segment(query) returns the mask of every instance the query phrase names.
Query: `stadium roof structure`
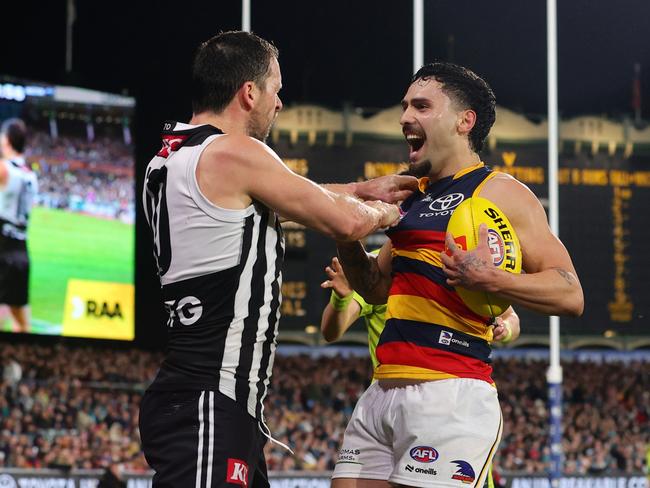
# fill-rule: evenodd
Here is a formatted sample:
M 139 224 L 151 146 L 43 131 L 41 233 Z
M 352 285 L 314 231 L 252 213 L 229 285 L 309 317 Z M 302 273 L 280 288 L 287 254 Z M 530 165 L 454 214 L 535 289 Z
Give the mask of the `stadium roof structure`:
M 401 106 L 391 107 L 380 111 L 370 117 L 364 117 L 362 113 L 354 110 L 335 111 L 316 105 L 305 104 L 288 107 L 280 113 L 272 131 L 272 137 L 276 142 L 281 135 L 288 135 L 292 143 L 297 142 L 298 138 L 306 135 L 309 143 L 313 144 L 324 135 L 327 144 L 332 144 L 336 134 L 345 134 L 346 144 L 351 144 L 356 136 L 375 137 L 385 139 L 403 140 L 403 136 L 398 122 L 402 112 Z M 624 154 L 629 157 L 638 147 L 650 147 L 650 124 L 641 129 L 634 125 L 631 119 L 616 121 L 599 116 L 587 115 L 560 121 L 560 142 L 589 146 L 593 152 L 606 148 L 611 153 L 615 152 L 617 147 L 624 147 Z M 493 150 L 498 143 L 520 144 L 545 143 L 547 139 L 548 127 L 546 120 L 535 122 L 523 115 L 498 105 L 496 122 L 488 138 L 488 146 Z
M 78 87 L 58 85 L 52 85 L 45 83 L 19 79 L 12 77 L 0 75 L 0 99 L 4 99 L 17 102 L 22 102 L 28 99 L 33 101 L 39 99 L 61 103 L 69 103 L 85 105 L 91 105 L 121 107 L 134 108 L 136 103 L 135 98 L 127 96 Z

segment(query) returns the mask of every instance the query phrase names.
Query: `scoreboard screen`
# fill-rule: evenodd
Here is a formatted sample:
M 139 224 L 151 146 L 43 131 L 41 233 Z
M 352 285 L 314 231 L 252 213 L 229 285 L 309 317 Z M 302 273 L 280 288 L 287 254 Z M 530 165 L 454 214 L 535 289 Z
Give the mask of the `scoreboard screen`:
M 25 241 L 29 258 L 29 275 L 27 323 L 16 315 L 25 312 L 24 307 L 0 302 L 0 331 L 108 339 L 130 340 L 134 339 L 134 229 L 135 219 L 134 148 L 130 127 L 136 105 L 133 98 L 74 87 L 58 86 L 0 76 L 0 124 L 9 119 L 20 119 L 25 123 L 27 134 L 24 156 L 25 164 L 36 176 L 36 189 L 30 197 Z M 2 270 L 8 274 L 0 286 L 10 286 L 21 281 L 13 266 Z M 0 198 L 9 202 L 18 195 L 9 193 L 9 186 L 0 187 Z M 3 215 L 3 226 L 11 227 L 13 216 Z M 0 237 L 6 245 L 12 237 L 0 231 Z M 0 164 L 11 164 L 7 154 L 2 154 Z M 5 291 L 0 289 L 0 296 L 6 297 Z
M 562 333 L 574 335 L 584 334 L 599 335 L 611 330 L 618 335 L 637 335 L 647 333 L 647 318 L 650 313 L 647 275 L 650 270 L 650 255 L 647 251 L 650 234 L 647 210 L 650 206 L 650 154 L 626 155 L 620 147 L 613 151 L 605 146 L 597 151 L 577 151 L 567 143 L 560 157 L 559 182 L 560 214 L 560 238 L 568 249 L 581 280 L 585 295 L 585 311 L 581 318 L 562 318 Z M 403 141 L 356 137 L 353 144 L 314 144 L 301 140 L 291 142 L 280 138 L 273 147 L 292 169 L 319 183 L 337 183 L 355 181 L 399 172 L 406 167 L 407 149 Z M 325 278 L 324 269 L 337 251 L 331 240 L 312 231 L 298 228 L 286 228 L 287 257 L 284 270 L 284 305 L 281 330 L 303 329 L 308 325 L 317 325 L 330 295 L 318 286 Z M 527 185 L 546 207 L 548 195 L 547 149 L 545 143 L 530 144 L 501 144 L 482 155 L 483 161 L 494 169 L 511 174 Z M 548 318 L 517 307 L 524 333 L 548 334 Z M 367 238 L 370 247 L 380 246 L 384 238 L 380 233 Z

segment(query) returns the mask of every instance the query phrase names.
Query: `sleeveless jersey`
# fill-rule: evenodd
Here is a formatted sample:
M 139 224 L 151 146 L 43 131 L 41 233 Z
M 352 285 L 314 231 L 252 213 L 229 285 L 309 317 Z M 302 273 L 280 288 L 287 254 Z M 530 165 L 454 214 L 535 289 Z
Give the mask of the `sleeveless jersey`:
M 10 241 L 26 241 L 28 224 L 34 199 L 38 190 L 38 185 L 35 173 L 27 165 L 23 157 L 5 161 L 8 174 L 6 185 L 0 188 L 0 235 L 2 239 Z
M 495 175 L 481 163 L 430 184 L 427 177 L 420 180 L 420 189 L 402 204 L 403 217 L 399 224 L 387 232 L 392 242 L 392 283 L 389 293 L 386 325 L 377 348 L 377 357 L 380 364 L 375 373 L 375 378 L 409 378 L 429 380 L 461 377 L 481 379 L 491 383 L 490 348 L 488 341 L 492 340 L 492 329 L 489 325 L 489 318 L 475 314 L 463 302 L 452 286 L 447 285 L 440 256 L 444 249 L 447 224 L 454 209 L 465 199 L 477 194 L 485 181 Z
M 204 149 L 223 132 L 209 125 L 196 126 L 175 122 L 167 122 L 164 127 L 163 146 L 147 167 L 143 195 L 145 215 L 152 232 L 156 262 L 161 283 L 164 303 L 167 313 L 168 343 L 166 356 L 157 376 L 150 388 L 154 390 L 218 390 L 241 405 L 253 417 L 262 419 L 262 405 L 270 380 L 275 351 L 281 299 L 281 269 L 284 253 L 284 244 L 279 218 L 259 201 L 242 210 L 224 209 L 212 204 L 200 191 L 196 177 L 197 164 Z

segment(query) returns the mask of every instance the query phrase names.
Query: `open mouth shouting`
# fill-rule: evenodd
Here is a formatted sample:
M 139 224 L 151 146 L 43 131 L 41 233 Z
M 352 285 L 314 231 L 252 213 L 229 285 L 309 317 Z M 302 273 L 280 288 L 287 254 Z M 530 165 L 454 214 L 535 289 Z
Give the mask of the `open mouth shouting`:
M 426 137 L 424 133 L 411 126 L 404 126 L 403 133 L 409 146 L 410 146 L 409 159 L 410 162 L 417 162 L 423 155 L 422 149 L 426 141 Z

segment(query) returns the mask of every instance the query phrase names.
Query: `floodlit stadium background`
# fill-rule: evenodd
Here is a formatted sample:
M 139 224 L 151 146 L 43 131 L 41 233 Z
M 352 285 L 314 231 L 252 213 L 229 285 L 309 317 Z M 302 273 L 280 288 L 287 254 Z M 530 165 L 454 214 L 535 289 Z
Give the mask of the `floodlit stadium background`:
M 565 378 L 565 485 L 642 487 L 650 434 L 650 353 L 648 275 L 649 270 L 650 132 L 647 98 L 650 91 L 650 44 L 645 41 L 650 8 L 644 0 L 633 0 L 622 6 L 601 2 L 578 1 L 558 4 L 558 104 L 561 118 L 559 159 L 560 235 L 571 253 L 585 288 L 586 311 L 582 319 L 562 320 Z M 154 373 L 164 341 L 163 316 L 146 228 L 137 213 L 134 261 L 132 231 L 113 243 L 90 228 L 98 247 L 87 255 L 66 246 L 66 255 L 120 275 L 107 281 L 135 282 L 135 343 L 90 342 L 1 335 L 2 361 L 14 357 L 22 372 L 18 383 L 15 365 L 2 364 L 7 376 L 0 391 L 0 487 L 25 477 L 25 487 L 38 478 L 72 480 L 78 475 L 41 469 L 73 465 L 96 468 L 115 462 L 136 471 L 144 470 L 134 429 L 139 395 Z M 270 142 L 294 170 L 319 182 L 349 181 L 396 171 L 406 154 L 397 123 L 399 102 L 413 68 L 413 8 L 410 2 L 256 2 L 251 5 L 251 29 L 278 45 L 283 73 L 283 110 Z M 77 1 L 73 12 L 62 2 L 22 2 L 2 7 L 8 25 L 1 32 L 0 76 L 115 93 L 135 99 L 132 130 L 135 150 L 136 197 L 140 192 L 143 167 L 158 147 L 158 134 L 164 119 L 189 119 L 189 63 L 196 44 L 218 31 L 241 28 L 241 3 L 169 2 L 117 2 L 102 5 Z M 288 227 L 281 345 L 269 408 L 269 423 L 278 436 L 299 448 L 295 459 L 269 447 L 269 464 L 279 475 L 275 486 L 327 486 L 326 477 L 288 480 L 281 476 L 328 471 L 347 416 L 369 378 L 362 325 L 345 337 L 351 349 L 326 347 L 313 329 L 328 298 L 320 289 L 321 271 L 334 251 L 332 243 L 307 230 Z M 468 66 L 486 78 L 496 92 L 500 110 L 483 160 L 525 181 L 545 204 L 548 197 L 547 147 L 546 2 L 475 3 L 465 8 L 428 0 L 424 2 L 424 60 L 451 60 Z M 548 319 L 521 311 L 523 337 L 509 349 L 496 351 L 495 375 L 507 424 L 497 463 L 506 483 L 522 486 L 542 485 L 549 462 L 545 372 L 548 365 Z M 32 285 L 54 293 L 62 293 L 61 272 L 45 270 Z M 62 254 L 57 235 L 45 233 L 38 250 Z M 48 219 L 47 209 L 36 209 L 32 225 Z M 71 50 L 66 57 L 66 25 L 72 21 Z M 147 486 L 146 477 L 139 473 L 128 486 Z M 105 259 L 96 253 L 107 247 L 120 251 Z M 294 371 L 316 371 L 306 377 Z M 32 308 L 48 308 L 43 300 Z M 20 464 L 24 471 L 7 471 Z M 105 230 L 113 239 L 120 233 Z

